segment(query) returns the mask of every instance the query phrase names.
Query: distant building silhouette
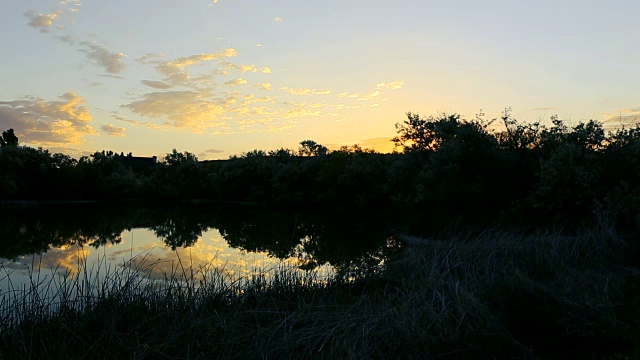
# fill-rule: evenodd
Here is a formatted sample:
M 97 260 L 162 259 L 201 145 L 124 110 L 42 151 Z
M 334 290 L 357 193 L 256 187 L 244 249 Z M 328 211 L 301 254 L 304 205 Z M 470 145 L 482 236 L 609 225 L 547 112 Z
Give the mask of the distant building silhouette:
M 125 156 L 124 156 L 122 159 L 122 164 L 126 167 L 130 168 L 135 171 L 142 171 L 156 167 L 158 164 L 156 156 L 150 157 Z

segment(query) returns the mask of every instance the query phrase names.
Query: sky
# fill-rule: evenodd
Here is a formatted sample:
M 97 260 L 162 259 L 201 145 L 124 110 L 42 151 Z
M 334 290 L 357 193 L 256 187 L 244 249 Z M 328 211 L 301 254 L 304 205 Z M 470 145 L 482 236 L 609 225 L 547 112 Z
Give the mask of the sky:
M 471 120 L 480 112 L 487 119 L 497 118 L 508 106 L 517 120 L 548 122 L 552 114 L 573 123 L 595 119 L 612 127 L 640 120 L 640 2 L 635 0 L 539 1 L 322 0 L 153 0 L 22 0 L 3 2 L 0 13 L 3 35 L 0 39 L 0 130 L 13 128 L 21 144 L 80 157 L 103 149 L 143 156 L 160 156 L 173 150 L 194 152 L 200 159 L 222 159 L 255 149 L 297 148 L 300 140 L 311 139 L 332 149 L 351 144 L 390 152 L 396 124 L 405 120 L 407 111 L 425 116 L 456 112 Z

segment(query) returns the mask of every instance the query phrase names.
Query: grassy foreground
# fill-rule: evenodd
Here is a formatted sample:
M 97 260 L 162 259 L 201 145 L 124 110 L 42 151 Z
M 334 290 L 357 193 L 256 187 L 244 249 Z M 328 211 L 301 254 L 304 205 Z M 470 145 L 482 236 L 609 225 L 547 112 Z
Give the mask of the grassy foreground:
M 91 276 L 89 268 L 58 282 L 41 283 L 35 274 L 32 288 L 13 289 L 0 295 L 0 359 L 264 359 L 343 359 L 412 358 L 617 359 L 640 358 L 640 273 L 635 251 L 616 233 L 604 226 L 575 235 L 541 233 L 532 235 L 496 230 L 478 234 L 463 234 L 444 240 L 399 236 L 407 245 L 401 257 L 387 263 L 381 273 L 352 281 L 336 279 L 328 281 L 282 269 L 277 276 L 258 276 L 250 280 L 234 280 L 221 271 L 206 267 L 194 272 L 178 268 L 163 281 L 151 283 L 140 279 L 154 264 L 139 268 L 123 266 L 110 272 L 105 280 Z M 45 287 L 48 295 L 40 296 L 34 289 Z

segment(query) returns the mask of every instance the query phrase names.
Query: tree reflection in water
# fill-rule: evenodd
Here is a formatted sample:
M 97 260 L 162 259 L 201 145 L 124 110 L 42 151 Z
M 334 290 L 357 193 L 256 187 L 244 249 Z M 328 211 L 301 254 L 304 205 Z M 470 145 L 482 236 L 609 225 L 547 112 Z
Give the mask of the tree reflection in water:
M 202 238 L 203 233 L 210 229 L 217 229 L 229 246 L 249 252 L 265 252 L 271 257 L 282 259 L 295 258 L 298 266 L 304 270 L 311 270 L 324 265 L 331 265 L 341 274 L 351 277 L 363 275 L 372 271 L 400 249 L 400 244 L 390 237 L 391 224 L 381 215 L 342 212 L 327 214 L 320 213 L 275 211 L 256 207 L 227 206 L 204 206 L 160 207 L 134 206 L 121 207 L 92 204 L 94 205 L 45 206 L 28 209 L 0 209 L 0 257 L 10 259 L 29 254 L 45 253 L 48 249 L 71 245 L 88 245 L 97 248 L 110 244 L 119 244 L 122 240 L 122 233 L 133 228 L 148 228 L 172 250 L 191 247 Z

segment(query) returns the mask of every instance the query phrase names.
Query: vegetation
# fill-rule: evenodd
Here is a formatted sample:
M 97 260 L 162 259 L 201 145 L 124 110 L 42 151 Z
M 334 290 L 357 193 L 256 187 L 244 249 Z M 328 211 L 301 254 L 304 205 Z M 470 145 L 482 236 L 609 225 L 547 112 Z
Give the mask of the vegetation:
M 316 358 L 338 359 L 387 358 L 391 353 L 396 358 L 527 358 L 622 359 L 639 355 L 640 321 L 639 273 L 626 265 L 624 241 L 609 228 L 601 227 L 572 236 L 545 232 L 528 235 L 510 231 L 490 231 L 477 235 L 462 235 L 444 240 L 404 237 L 408 249 L 382 271 L 352 281 L 340 276 L 325 281 L 311 272 L 302 275 L 284 267 L 270 277 L 258 274 L 246 280 L 234 278 L 222 270 L 205 266 L 192 272 L 176 266 L 160 283 L 144 279 L 155 264 L 133 259 L 101 279 L 86 268 L 61 280 L 33 275 L 30 289 L 13 289 L 0 301 L 0 357 L 16 359 L 135 358 L 274 358 L 293 359 Z
M 640 207 L 635 206 L 640 200 L 640 126 L 605 133 L 601 123 L 594 121 L 571 126 L 556 117 L 552 117 L 552 126 L 521 123 L 511 117 L 507 110 L 501 119 L 506 131 L 490 131 L 490 122 L 481 118 L 466 120 L 457 115 L 423 118 L 410 112 L 405 121 L 396 125 L 398 136 L 393 139 L 399 152 L 392 154 L 381 154 L 355 146 L 332 151 L 310 139 L 302 141 L 299 149 L 254 150 L 227 160 L 199 161 L 194 154 L 172 150 L 157 165 L 138 168 L 128 165 L 127 156 L 109 151 L 101 151 L 77 160 L 64 155 L 19 145 L 13 130 L 5 131 L 0 156 L 0 197 L 4 200 L 82 200 L 119 199 L 160 199 L 179 202 L 191 199 L 262 203 L 300 208 L 350 206 L 360 209 L 376 206 L 411 208 L 421 210 L 437 208 L 445 216 L 465 214 L 477 217 L 480 213 L 491 219 L 498 217 L 518 221 L 525 218 L 536 224 L 541 222 L 566 224 L 578 218 L 587 223 L 604 214 L 618 226 L 634 227 L 640 224 Z
M 623 359 L 640 356 L 640 242 L 640 126 L 608 132 L 596 121 L 572 125 L 553 116 L 551 126 L 518 122 L 506 111 L 500 119 L 505 130 L 497 133 L 480 115 L 470 121 L 456 114 L 425 118 L 409 113 L 406 121 L 396 124 L 395 154 L 381 154 L 355 146 L 332 151 L 311 140 L 301 141 L 299 149 L 254 150 L 221 161 L 199 161 L 192 153 L 171 151 L 155 166 L 132 166 L 131 156 L 103 151 L 78 159 L 20 145 L 12 129 L 3 133 L 0 151 L 0 200 L 113 200 L 155 199 L 171 204 L 197 200 L 266 204 L 299 209 L 345 209 L 338 214 L 346 220 L 335 227 L 320 227 L 311 221 L 291 222 L 274 218 L 250 221 L 234 216 L 167 218 L 148 226 L 171 247 L 188 246 L 207 228 L 216 226 L 230 245 L 248 250 L 264 249 L 281 258 L 301 249 L 313 255 L 303 267 L 306 275 L 285 268 L 270 277 L 258 274 L 250 279 L 229 278 L 223 270 L 207 267 L 191 272 L 178 267 L 161 282 L 144 280 L 154 263 L 133 267 L 134 262 L 113 270 L 106 278 L 92 277 L 89 268 L 60 280 L 43 281 L 33 273 L 30 288 L 11 289 L 0 297 L 0 358 L 384 358 L 392 354 L 399 358 L 552 358 Z M 68 243 L 82 239 L 86 243 L 117 242 L 122 229 L 133 225 L 105 220 L 110 226 L 85 226 L 80 230 L 39 223 L 39 233 L 29 233 L 3 213 L 1 237 L 21 239 L 31 247 L 45 249 L 51 242 Z M 373 245 L 386 240 L 398 245 L 383 254 L 362 258 L 362 264 L 352 267 L 337 254 L 351 251 L 347 241 L 358 238 Z M 360 225 L 349 214 L 387 208 L 403 219 L 390 229 L 379 217 L 364 236 L 354 230 Z M 317 278 L 312 270 L 322 262 L 336 265 L 339 271 L 329 280 Z M 22 254 L 22 248 L 1 245 L 2 254 Z M 10 275 L 6 269 L 0 269 L 0 279 Z

